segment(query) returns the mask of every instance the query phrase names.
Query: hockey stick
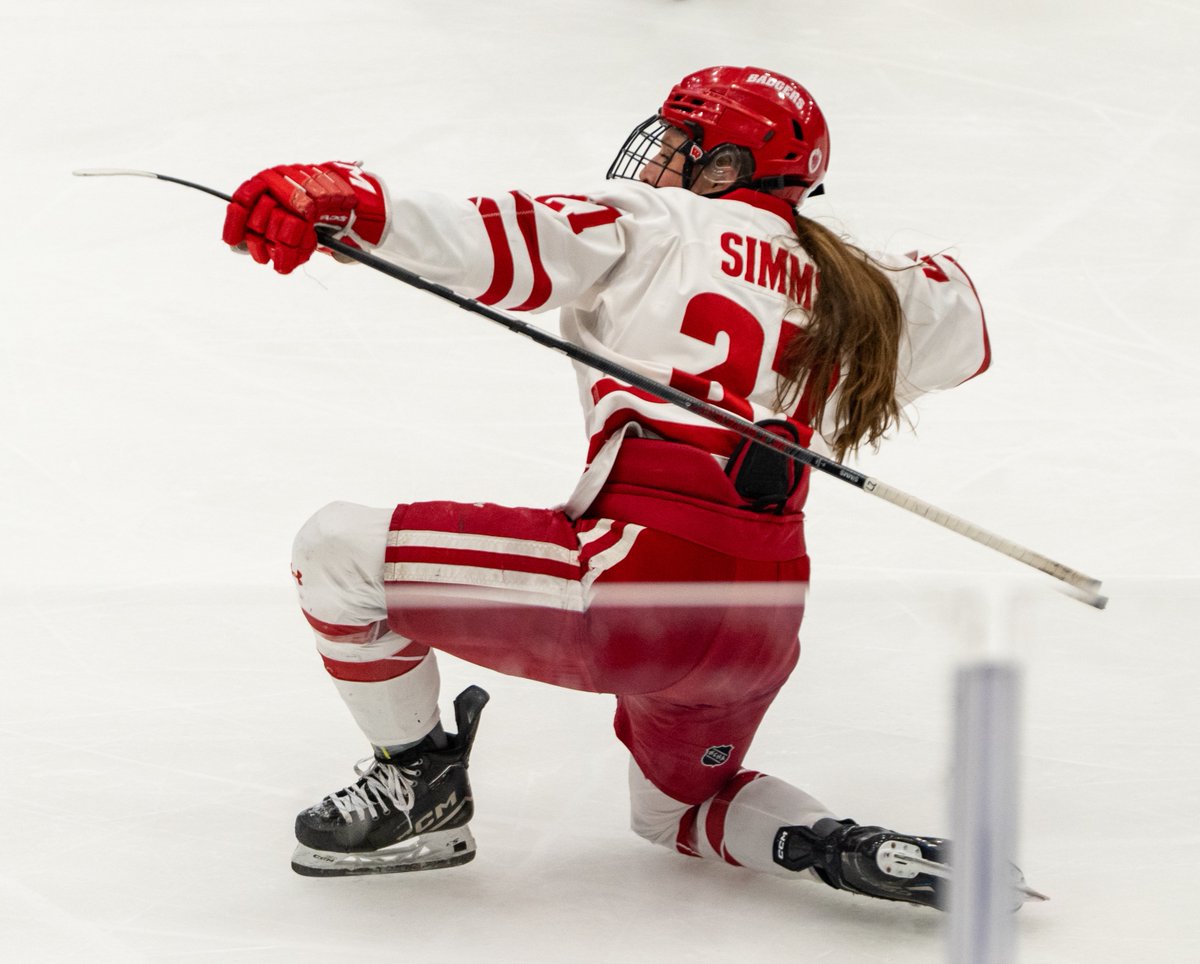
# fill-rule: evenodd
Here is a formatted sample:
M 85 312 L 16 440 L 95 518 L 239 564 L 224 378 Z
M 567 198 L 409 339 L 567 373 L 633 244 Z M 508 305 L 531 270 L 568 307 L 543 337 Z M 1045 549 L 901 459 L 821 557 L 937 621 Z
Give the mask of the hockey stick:
M 424 290 L 599 371 L 697 415 L 812 468 L 829 475 L 1056 578 L 1075 591 L 1072 595 L 1098 609 L 1104 609 L 1108 598 L 1099 593 L 1102 582 L 989 531 L 882 482 L 793 443 L 733 413 L 650 378 L 517 319 L 332 237 L 332 229 L 318 228 L 321 245 L 416 288 Z M 124 169 L 85 169 L 72 172 L 77 176 L 105 176 L 132 175 L 167 181 L 208 193 L 229 202 L 229 195 L 193 182 L 147 171 Z

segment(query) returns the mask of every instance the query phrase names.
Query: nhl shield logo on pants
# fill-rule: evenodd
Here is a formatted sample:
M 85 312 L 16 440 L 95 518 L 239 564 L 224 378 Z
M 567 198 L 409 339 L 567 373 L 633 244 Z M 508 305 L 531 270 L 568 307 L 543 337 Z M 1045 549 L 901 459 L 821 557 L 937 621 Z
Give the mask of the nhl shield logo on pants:
M 719 766 L 728 760 L 733 750 L 733 745 L 721 745 L 709 747 L 702 757 L 701 761 L 704 766 L 713 767 Z

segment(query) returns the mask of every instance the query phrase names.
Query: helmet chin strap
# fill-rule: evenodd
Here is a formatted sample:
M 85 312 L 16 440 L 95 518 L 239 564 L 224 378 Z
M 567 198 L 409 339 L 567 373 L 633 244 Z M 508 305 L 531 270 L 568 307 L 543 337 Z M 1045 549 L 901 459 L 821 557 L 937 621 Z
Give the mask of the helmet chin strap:
M 781 188 L 791 186 L 798 186 L 807 187 L 809 183 L 797 177 L 778 176 L 756 180 L 748 180 L 744 182 L 744 186 L 770 193 Z M 808 197 L 815 197 L 824 193 L 824 184 L 820 184 L 809 193 Z
M 760 191 L 767 193 L 771 193 L 776 189 L 787 185 L 779 183 L 779 179 L 775 178 L 755 180 L 751 178 L 741 178 L 722 188 L 705 192 L 702 196 L 710 198 L 719 198 L 729 194 L 736 190 L 745 189 Z M 820 184 L 814 190 L 809 193 L 808 198 L 816 197 L 825 193 L 824 184 Z
M 683 155 L 683 167 L 681 173 L 682 182 L 690 191 L 706 165 L 700 163 L 705 159 L 704 151 L 694 139 L 687 139 L 676 149 L 676 153 Z

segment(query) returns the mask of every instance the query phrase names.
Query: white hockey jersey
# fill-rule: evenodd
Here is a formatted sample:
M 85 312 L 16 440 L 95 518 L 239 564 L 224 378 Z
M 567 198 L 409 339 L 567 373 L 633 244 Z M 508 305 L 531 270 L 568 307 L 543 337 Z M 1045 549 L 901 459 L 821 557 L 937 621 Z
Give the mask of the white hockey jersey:
M 653 188 L 639 182 L 613 181 L 588 194 L 532 197 L 517 190 L 501 196 L 456 200 L 425 192 L 393 193 L 389 199 L 389 229 L 375 253 L 462 294 L 505 310 L 539 312 L 559 307 L 561 333 L 569 341 L 665 384 L 669 384 L 754 421 L 797 415 L 775 411 L 776 363 L 784 344 L 804 325 L 804 311 L 788 313 L 790 304 L 810 308 L 817 284 L 816 269 L 795 240 L 788 203 L 761 192 L 740 189 L 716 200 L 678 188 Z M 874 255 L 882 264 L 905 269 L 885 272 L 898 291 L 906 321 L 896 393 L 904 406 L 926 392 L 956 386 L 988 368 L 990 353 L 983 312 L 969 278 L 950 256 Z M 620 429 L 631 421 L 665 439 L 689 443 L 722 458 L 740 440 L 733 432 L 577 363 L 591 461 L 610 438 L 619 445 Z M 837 410 L 835 398 L 826 406 L 827 420 Z M 831 435 L 832 423 L 814 427 Z

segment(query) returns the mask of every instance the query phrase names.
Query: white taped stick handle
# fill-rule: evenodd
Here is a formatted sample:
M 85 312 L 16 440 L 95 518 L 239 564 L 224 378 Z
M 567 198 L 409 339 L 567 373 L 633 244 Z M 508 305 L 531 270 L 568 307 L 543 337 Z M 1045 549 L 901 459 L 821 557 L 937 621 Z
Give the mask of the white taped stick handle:
M 1090 603 L 1098 608 L 1103 608 L 1106 598 L 1097 594 L 1102 582 L 1020 545 L 876 479 L 867 478 L 862 487 L 864 491 L 1041 571 L 1058 579 L 1082 593 Z

